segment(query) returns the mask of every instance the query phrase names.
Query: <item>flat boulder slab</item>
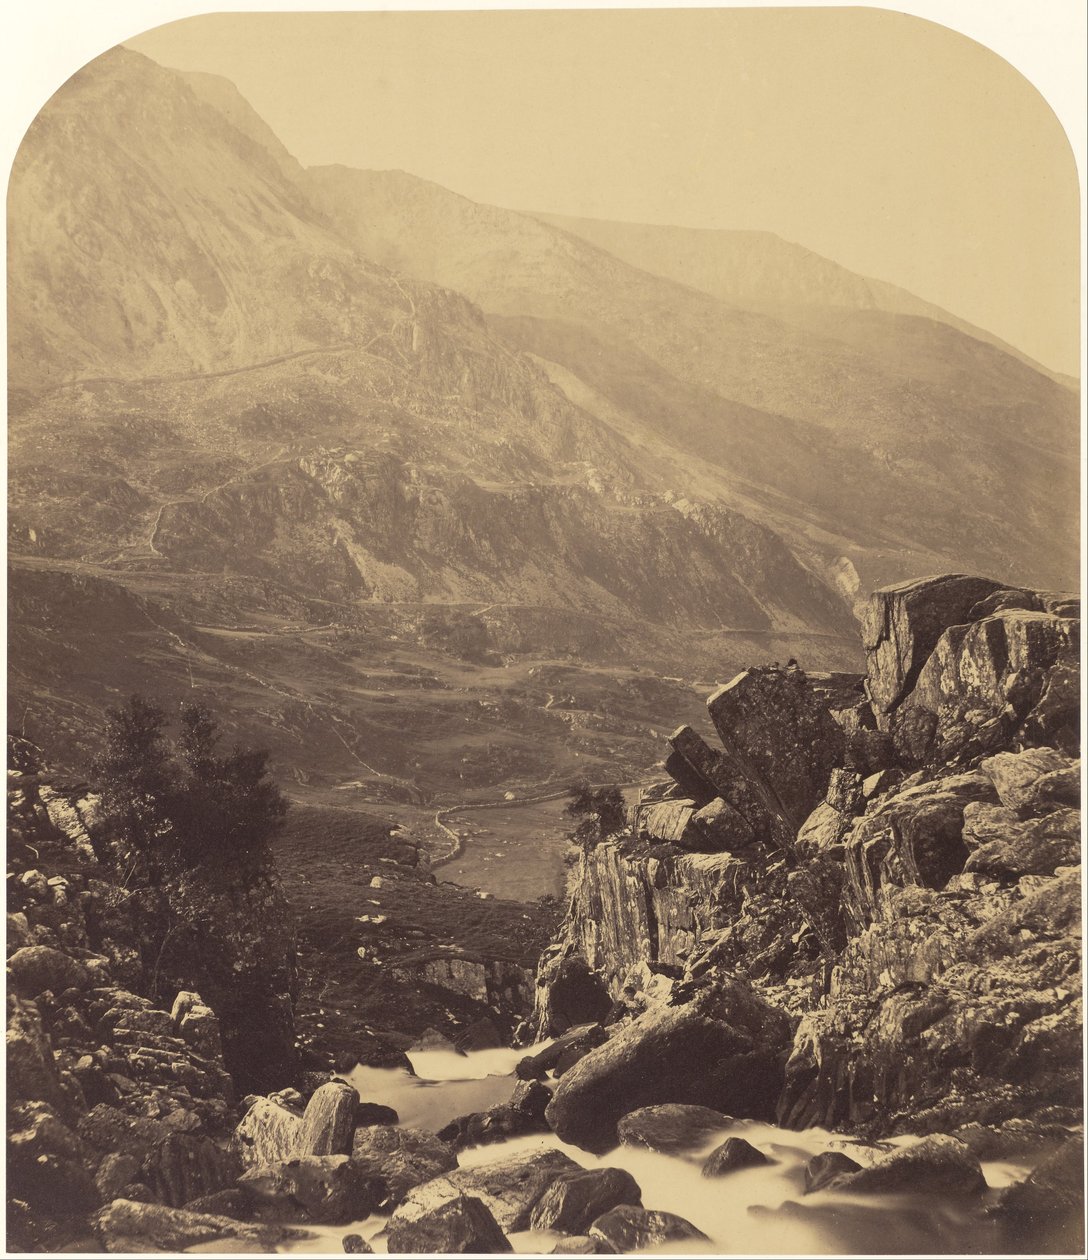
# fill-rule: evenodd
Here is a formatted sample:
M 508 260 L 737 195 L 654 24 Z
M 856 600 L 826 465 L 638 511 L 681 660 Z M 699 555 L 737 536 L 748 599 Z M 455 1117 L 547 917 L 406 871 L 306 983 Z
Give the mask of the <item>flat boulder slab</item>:
M 827 793 L 832 770 L 844 762 L 845 734 L 801 671 L 760 668 L 744 671 L 708 697 L 707 707 L 725 751 L 759 792 L 768 810 L 782 818 L 794 834 Z
M 394 1213 L 392 1220 L 411 1221 L 428 1211 L 462 1195 L 478 1198 L 486 1205 L 504 1231 L 514 1232 L 528 1228 L 532 1211 L 545 1191 L 559 1176 L 580 1171 L 580 1166 L 559 1150 L 546 1149 L 541 1151 L 531 1151 L 490 1163 L 455 1170 L 414 1188 Z
M 687 1240 L 710 1241 L 705 1234 L 684 1218 L 664 1211 L 652 1211 L 639 1207 L 623 1205 L 612 1209 L 597 1219 L 590 1228 L 589 1236 L 597 1241 L 606 1253 L 623 1254 Z
M 86 968 L 81 963 L 60 950 L 40 945 L 29 945 L 16 951 L 7 959 L 13 989 L 22 996 L 32 998 L 48 991 L 58 995 L 69 988 L 84 989 L 91 982 Z
M 387 1188 L 384 1178 L 378 1174 L 376 1165 L 344 1155 L 303 1156 L 271 1165 L 251 1169 L 240 1178 L 238 1184 L 259 1206 L 280 1219 L 319 1224 L 342 1224 L 366 1218 L 386 1199 Z
M 979 1160 L 964 1143 L 945 1135 L 934 1135 L 908 1147 L 894 1151 L 870 1166 L 834 1179 L 828 1187 L 840 1192 L 861 1194 L 914 1193 L 948 1196 L 980 1195 L 987 1187 Z
M 423 1213 L 411 1220 L 392 1218 L 386 1230 L 389 1254 L 422 1255 L 466 1254 L 470 1255 L 508 1253 L 514 1249 L 490 1210 L 480 1199 L 462 1194 Z
M 861 1171 L 862 1165 L 840 1151 L 827 1151 L 814 1156 L 805 1166 L 804 1194 L 811 1194 L 823 1189 L 838 1177 Z
M 717 1178 L 739 1170 L 766 1165 L 773 1163 L 765 1154 L 741 1137 L 734 1136 L 727 1139 L 708 1156 L 702 1167 L 702 1176 L 706 1178 Z
M 359 1128 L 355 1131 L 352 1149 L 352 1157 L 379 1167 L 387 1186 L 387 1202 L 390 1207 L 398 1206 L 414 1188 L 457 1167 L 457 1158 L 450 1146 L 435 1135 L 421 1130 L 380 1125 Z
M 710 1108 L 695 1105 L 670 1103 L 640 1108 L 622 1117 L 617 1124 L 617 1135 L 621 1145 L 642 1148 L 671 1155 L 681 1155 L 692 1151 L 703 1150 L 733 1124 L 732 1118 Z
M 538 1230 L 551 1230 L 578 1235 L 605 1213 L 620 1205 L 641 1206 L 641 1189 L 631 1174 L 620 1168 L 606 1167 L 578 1171 L 560 1176 L 543 1194 L 530 1215 L 530 1228 Z
M 348 1084 L 337 1082 L 327 1082 L 315 1091 L 306 1106 L 299 1129 L 296 1154 L 317 1156 L 347 1154 L 351 1153 L 358 1101 L 357 1091 Z
M 867 655 L 867 687 L 879 730 L 890 730 L 891 715 L 909 692 L 941 636 L 949 626 L 967 624 L 985 612 L 975 612 L 976 606 L 1002 588 L 1002 584 L 988 579 L 951 573 L 886 586 L 873 592 L 865 610 L 862 628 L 864 645 Z
M 300 1114 L 281 1103 L 265 1097 L 257 1097 L 236 1128 L 231 1141 L 231 1147 L 237 1151 L 246 1167 L 274 1164 L 291 1158 L 299 1153 L 299 1133 L 302 1121 Z
M 246 1250 L 253 1253 L 271 1252 L 278 1243 L 298 1233 L 282 1227 L 248 1224 L 223 1216 L 198 1213 L 156 1204 L 117 1198 L 95 1215 L 94 1224 L 106 1250 L 111 1253 L 140 1254 L 151 1252 L 179 1253 L 200 1244 L 244 1242 Z
M 599 1154 L 616 1146 L 618 1120 L 639 1108 L 667 1103 L 692 1104 L 747 1118 L 771 1118 L 782 1081 L 786 1049 L 791 1039 L 789 1017 L 760 999 L 745 983 L 724 979 L 680 1007 L 653 1007 L 573 1066 L 560 1080 L 545 1115 L 559 1138 Z

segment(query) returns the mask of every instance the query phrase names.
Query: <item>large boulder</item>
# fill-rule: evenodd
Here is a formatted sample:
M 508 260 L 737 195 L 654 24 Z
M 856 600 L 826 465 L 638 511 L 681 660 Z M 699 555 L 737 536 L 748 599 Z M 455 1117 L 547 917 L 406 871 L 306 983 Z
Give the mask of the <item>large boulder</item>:
M 534 1208 L 530 1220 L 531 1229 L 552 1230 L 573 1234 L 582 1234 L 599 1216 L 620 1205 L 641 1206 L 641 1191 L 636 1181 L 625 1169 L 606 1167 L 563 1174 L 546 1190 Z
M 1049 812 L 1050 809 L 1078 805 L 1080 798 L 1080 764 L 1052 747 L 1029 747 L 1016 752 L 1000 752 L 982 761 L 979 768 L 991 779 L 1002 805 L 1009 809 L 1031 814 Z
M 709 1107 L 742 1117 L 770 1118 L 782 1083 L 784 1054 L 790 1035 L 789 1017 L 760 999 L 745 983 L 725 978 L 706 988 L 684 1006 L 652 1008 L 582 1059 L 561 1078 L 547 1110 L 547 1119 L 561 1139 L 600 1153 L 616 1144 L 619 1118 L 637 1108 L 663 1103 L 686 1103 Z
M 333 1081 L 320 1086 L 309 1099 L 302 1117 L 297 1140 L 297 1153 L 301 1155 L 337 1155 L 351 1153 L 358 1094 L 349 1084 Z
M 862 1165 L 841 1151 L 829 1150 L 812 1157 L 806 1164 L 804 1172 L 805 1179 L 804 1194 L 810 1194 L 822 1189 L 838 1178 L 861 1170 Z
M 23 996 L 33 998 L 47 991 L 57 994 L 71 988 L 81 989 L 87 987 L 90 981 L 87 969 L 78 961 L 62 951 L 43 945 L 30 945 L 15 952 L 7 961 L 14 990 Z
M 457 1158 L 450 1146 L 435 1135 L 416 1129 L 381 1125 L 356 1128 L 352 1149 L 353 1158 L 367 1162 L 380 1168 L 387 1187 L 386 1203 L 394 1207 L 400 1204 L 412 1189 L 457 1167 Z
M 162 1140 L 150 1148 L 143 1161 L 138 1180 L 149 1186 L 159 1200 L 171 1206 L 180 1207 L 199 1197 L 210 1195 L 232 1186 L 242 1170 L 242 1162 L 236 1150 L 224 1150 L 206 1135 L 177 1132 L 167 1132 Z
M 884 587 L 873 592 L 863 618 L 863 640 L 867 655 L 867 686 L 874 713 L 880 730 L 890 730 L 890 716 L 912 688 L 921 670 L 947 627 L 969 623 L 976 605 L 1002 587 L 1000 583 L 984 578 L 952 574 L 917 579 Z
M 1051 875 L 1058 867 L 1076 864 L 1080 860 L 1081 842 L 1081 813 L 1080 809 L 1064 808 L 1040 817 L 1020 820 L 1007 808 L 978 805 L 964 812 L 964 839 L 974 847 L 964 866 L 964 870 L 1002 878 L 1018 879 L 1026 875 Z
M 512 1252 L 513 1248 L 488 1208 L 480 1199 L 464 1195 L 459 1195 L 409 1221 L 392 1217 L 387 1228 L 388 1249 L 391 1254 L 424 1255 L 468 1254 L 474 1255 Z
M 780 815 L 794 834 L 826 794 L 832 770 L 844 762 L 845 734 L 800 670 L 752 669 L 742 673 L 708 697 L 707 707 L 727 754 L 757 788 L 769 812 Z
M 738 1170 L 765 1165 L 771 1162 L 764 1153 L 743 1138 L 732 1136 L 712 1151 L 702 1166 L 702 1176 L 706 1178 L 717 1178 Z
M 693 1239 L 707 1240 L 707 1236 L 685 1219 L 664 1211 L 652 1211 L 639 1207 L 621 1205 L 600 1216 L 590 1227 L 589 1236 L 597 1241 L 607 1253 L 624 1254 Z
M 20 1199 L 50 1217 L 80 1214 L 97 1207 L 101 1202 L 100 1192 L 88 1169 L 93 1167 L 93 1156 L 81 1139 L 66 1126 L 51 1106 L 41 1100 L 13 1104 L 9 1109 L 7 1183 L 9 1197 Z
M 300 1152 L 299 1133 L 303 1119 L 299 1113 L 270 1098 L 257 1097 L 238 1124 L 232 1139 L 232 1147 L 237 1150 L 246 1167 L 272 1164 L 289 1159 Z
M 996 1211 L 1006 1223 L 1016 1243 L 1023 1244 L 1024 1250 L 1083 1254 L 1085 1237 L 1084 1224 L 1085 1182 L 1084 1144 L 1082 1135 L 1069 1135 L 1059 1148 L 1039 1164 L 1027 1178 L 1008 1187 L 1002 1192 Z
M 341 1224 L 365 1218 L 387 1198 L 387 1186 L 375 1164 L 343 1155 L 310 1155 L 254 1168 L 243 1174 L 238 1183 L 248 1195 L 278 1219 L 325 1224 Z
M 523 1081 L 518 1082 L 509 1102 L 495 1106 L 485 1111 L 457 1117 L 439 1131 L 438 1137 L 449 1144 L 455 1150 L 501 1141 L 514 1136 L 548 1131 L 545 1110 L 553 1092 L 539 1080 Z
M 247 1244 L 247 1250 L 260 1253 L 273 1250 L 277 1243 L 291 1235 L 292 1231 L 276 1226 L 247 1224 L 228 1217 L 197 1213 L 152 1203 L 116 1199 L 96 1215 L 95 1226 L 106 1250 L 111 1253 L 140 1254 L 159 1251 L 177 1254 L 197 1245 L 241 1240 Z
M 964 1143 L 945 1135 L 935 1135 L 905 1148 L 895 1150 L 868 1167 L 844 1174 L 828 1183 L 834 1190 L 845 1193 L 881 1194 L 888 1193 L 919 1193 L 935 1195 L 979 1195 L 987 1188 L 979 1160 Z
M 642 1148 L 671 1155 L 704 1149 L 733 1124 L 733 1120 L 720 1112 L 701 1106 L 681 1104 L 661 1104 L 637 1109 L 623 1116 L 617 1126 L 617 1135 L 621 1145 Z
M 457 1169 L 414 1188 L 393 1214 L 393 1221 L 411 1221 L 445 1203 L 464 1195 L 480 1199 L 489 1209 L 504 1231 L 514 1232 L 528 1228 L 532 1211 L 545 1191 L 559 1176 L 579 1171 L 579 1165 L 557 1149 L 542 1149 L 498 1159 L 491 1163 Z

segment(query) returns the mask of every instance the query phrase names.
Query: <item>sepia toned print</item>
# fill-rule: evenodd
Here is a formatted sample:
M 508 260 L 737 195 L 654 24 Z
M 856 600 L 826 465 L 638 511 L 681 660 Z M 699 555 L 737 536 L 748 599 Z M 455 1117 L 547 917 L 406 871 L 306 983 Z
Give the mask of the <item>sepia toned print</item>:
M 8 1253 L 1083 1254 L 1080 751 L 1078 186 L 1068 139 L 1036 89 L 990 50 L 932 23 L 877 9 L 211 13 L 140 34 L 80 68 L 42 108 L 19 148 L 8 189 Z

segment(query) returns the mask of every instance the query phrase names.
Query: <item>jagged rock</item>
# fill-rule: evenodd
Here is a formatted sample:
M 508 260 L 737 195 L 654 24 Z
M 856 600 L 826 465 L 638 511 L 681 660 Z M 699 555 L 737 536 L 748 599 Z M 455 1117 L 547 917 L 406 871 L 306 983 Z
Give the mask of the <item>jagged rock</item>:
M 649 1211 L 640 1207 L 621 1205 L 600 1216 L 590 1227 L 589 1236 L 602 1244 L 604 1250 L 616 1254 L 624 1254 L 687 1239 L 707 1239 L 706 1235 L 685 1219 L 665 1211 Z
M 108 1252 L 140 1254 L 157 1251 L 179 1253 L 198 1244 L 242 1239 L 252 1251 L 268 1251 L 289 1235 L 291 1231 L 275 1226 L 245 1224 L 224 1216 L 206 1215 L 156 1204 L 117 1198 L 95 1216 L 96 1228 Z
M 458 1196 L 422 1214 L 410 1221 L 391 1218 L 387 1231 L 389 1252 L 412 1255 L 455 1254 L 490 1254 L 511 1252 L 513 1248 L 489 1209 L 480 1199 L 464 1195 Z
M 344 1236 L 341 1243 L 343 1252 L 347 1254 L 373 1254 L 373 1249 L 359 1234 L 350 1234 Z
M 1056 696 L 1039 709 L 1050 686 L 1052 672 L 1060 666 L 1076 667 L 1080 622 L 1040 612 L 1011 610 L 967 626 L 953 626 L 942 635 L 895 720 L 894 739 L 904 758 L 913 765 L 1003 749 L 1022 731 L 1031 742 L 1052 745 L 1067 750 L 1076 745 L 1077 724 L 1066 703 Z
M 384 1125 L 357 1128 L 353 1138 L 352 1157 L 380 1168 L 387 1187 L 387 1194 L 383 1202 L 395 1207 L 401 1203 L 413 1188 L 457 1167 L 457 1158 L 450 1146 L 436 1135 L 412 1128 L 397 1128 Z
M 242 1169 L 241 1159 L 236 1152 L 222 1150 L 207 1136 L 170 1132 L 148 1153 L 143 1162 L 139 1180 L 148 1185 L 160 1201 L 175 1207 L 183 1206 L 195 1198 L 215 1193 L 232 1186 Z
M 799 829 L 796 842 L 799 849 L 817 852 L 839 849 L 851 824 L 851 817 L 843 813 L 825 801 L 818 804 Z
M 579 1171 L 579 1165 L 557 1149 L 542 1149 L 500 1159 L 492 1163 L 457 1169 L 414 1188 L 393 1215 L 391 1221 L 411 1221 L 431 1210 L 462 1195 L 469 1195 L 479 1199 L 487 1206 L 504 1231 L 515 1232 L 528 1228 L 531 1212 L 548 1186 L 563 1174 Z
M 644 1148 L 668 1154 L 676 1154 L 703 1149 L 733 1123 L 732 1118 L 707 1107 L 670 1103 L 640 1108 L 623 1116 L 617 1124 L 617 1135 L 621 1145 Z
M 780 814 L 794 833 L 826 794 L 832 769 L 842 765 L 845 748 L 844 732 L 815 694 L 801 671 L 760 669 L 745 671 L 707 698 L 708 709 L 727 754 L 759 789 L 770 812 Z
M 350 1085 L 330 1081 L 316 1090 L 307 1103 L 298 1132 L 296 1153 L 300 1155 L 337 1155 L 351 1153 L 358 1095 Z
M 691 1103 L 716 1108 L 739 1116 L 770 1117 L 781 1083 L 783 1052 L 790 1033 L 788 1017 L 761 1000 L 743 983 L 724 979 L 685 1005 L 648 1011 L 600 1047 L 592 1051 L 561 1078 L 547 1111 L 547 1119 L 562 1140 L 603 1152 L 616 1142 L 616 1125 L 621 1116 L 637 1108 L 667 1102 Z
M 7 914 L 7 927 L 6 948 L 9 956 L 33 943 L 26 914 L 21 912 Z
M 654 842 L 684 845 L 696 809 L 692 800 L 677 799 L 653 803 L 639 810 L 639 834 Z
M 997 797 L 988 778 L 977 771 L 920 784 L 881 799 L 874 810 L 859 818 L 845 837 L 846 908 L 858 930 L 882 913 L 882 887 L 916 885 L 941 889 L 951 877 L 962 870 L 969 852 L 963 840 L 964 810 L 970 802 L 995 802 Z
M 239 1123 L 232 1139 L 232 1147 L 238 1151 L 246 1167 L 272 1164 L 286 1160 L 299 1153 L 302 1116 L 269 1098 L 257 1098 Z
M 980 768 L 992 781 L 1002 805 L 1012 810 L 1025 810 L 1033 812 L 1040 780 L 1055 774 L 1063 777 L 1050 781 L 1059 791 L 1072 789 L 1075 793 L 1072 798 L 1054 802 L 1058 804 L 1075 805 L 1079 803 L 1079 775 L 1076 763 L 1053 748 L 1025 748 L 1018 752 L 1001 752 L 980 762 Z
M 7 961 L 13 986 L 17 992 L 26 997 L 35 997 L 47 991 L 59 994 L 68 989 L 83 989 L 88 985 L 89 979 L 86 969 L 71 956 L 59 950 L 41 945 L 31 945 L 16 951 Z
M 804 1194 L 810 1194 L 822 1189 L 838 1178 L 861 1170 L 862 1166 L 843 1152 L 831 1150 L 823 1152 L 811 1158 L 805 1166 L 805 1175 Z
M 500 1047 L 504 1044 L 502 1037 L 492 1021 L 485 1016 L 475 1021 L 457 1037 L 455 1044 L 456 1048 L 466 1053 L 471 1051 L 489 1049 Z
M 641 1206 L 641 1190 L 634 1178 L 626 1170 L 607 1167 L 560 1175 L 544 1193 L 532 1211 L 530 1228 L 578 1234 L 587 1229 L 599 1216 L 620 1205 Z
M 924 1193 L 938 1195 L 978 1195 L 987 1187 L 978 1159 L 964 1143 L 945 1135 L 934 1135 L 908 1147 L 894 1151 L 868 1167 L 842 1175 L 828 1184 L 836 1191 L 846 1193 Z
M 702 1167 L 702 1176 L 708 1178 L 716 1178 L 740 1169 L 769 1164 L 771 1162 L 766 1155 L 744 1139 L 736 1136 L 727 1139 L 708 1156 Z
M 909 692 L 941 636 L 948 627 L 967 623 L 976 605 L 1001 588 L 1001 584 L 988 579 L 961 575 L 939 575 L 891 585 L 874 591 L 865 609 L 862 631 L 867 657 L 867 685 L 874 713 L 881 730 L 890 730 L 890 716 Z
M 87 1151 L 80 1139 L 65 1125 L 52 1107 L 40 1100 L 16 1104 L 9 1109 L 8 1172 L 7 1188 L 9 1196 L 21 1199 L 51 1216 L 77 1215 L 98 1206 L 101 1201 L 100 1192 L 88 1169 L 90 1162 Z
M 584 1053 L 606 1040 L 606 1033 L 599 1023 L 586 1023 L 570 1029 L 544 1049 L 519 1061 L 515 1068 L 515 1074 L 522 1080 L 541 1079 L 556 1067 L 568 1052 L 578 1050 Z
M 183 990 L 176 996 L 170 1015 L 181 1037 L 201 1055 L 208 1058 L 220 1058 L 222 1049 L 219 1022 L 213 1011 L 204 1003 L 199 994 Z
M 539 1081 L 519 1081 L 509 1102 L 491 1108 L 484 1112 L 474 1113 L 456 1118 L 440 1130 L 438 1136 L 455 1150 L 500 1141 L 510 1137 L 549 1130 L 544 1111 L 553 1093 Z
M 6 1044 L 7 1085 L 11 1096 L 17 1099 L 39 1100 L 63 1109 L 64 1100 L 51 1046 L 43 1028 L 40 1012 L 34 1002 L 21 999 L 9 993 Z
M 95 1184 L 103 1200 L 108 1201 L 118 1197 L 125 1186 L 137 1180 L 141 1166 L 141 1159 L 129 1153 L 121 1152 L 111 1152 L 103 1158 L 95 1174 Z
M 307 1155 L 250 1169 L 239 1178 L 238 1185 L 279 1219 L 326 1224 L 341 1224 L 365 1218 L 386 1199 L 387 1187 L 375 1164 L 368 1160 L 357 1160 L 347 1155 Z
M 963 868 L 967 872 L 976 872 L 1001 878 L 1019 878 L 1025 875 L 1051 875 L 1060 866 L 1069 865 L 1079 860 L 1081 845 L 1081 810 L 1065 808 L 1041 817 L 1021 821 L 1008 809 L 978 805 L 964 812 L 964 837 L 974 846 Z
M 1084 1249 L 1084 1191 L 1085 1173 L 1083 1136 L 1069 1134 L 1060 1147 L 1035 1168 L 1027 1178 L 1008 1187 L 1001 1194 L 996 1211 L 1009 1226 L 1015 1240 L 1028 1245 L 1032 1249 L 1082 1255 Z
M 735 852 L 746 848 L 759 838 L 755 830 L 747 819 L 721 797 L 716 797 L 693 814 L 689 825 L 682 838 L 675 841 L 686 847 L 711 852 Z

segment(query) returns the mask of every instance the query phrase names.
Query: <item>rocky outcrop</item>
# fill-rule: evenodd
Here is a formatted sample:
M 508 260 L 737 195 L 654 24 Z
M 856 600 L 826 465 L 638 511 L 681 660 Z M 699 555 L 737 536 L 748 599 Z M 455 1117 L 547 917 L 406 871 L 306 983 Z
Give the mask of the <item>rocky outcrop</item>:
M 1077 601 L 953 574 L 876 591 L 866 617 L 866 695 L 849 679 L 807 677 L 795 668 L 747 671 L 710 700 L 721 748 L 685 727 L 672 735 L 666 766 L 673 780 L 645 791 L 622 832 L 585 848 L 573 877 L 569 915 L 541 977 L 537 1014 L 548 1008 L 547 984 L 559 965 L 590 967 L 614 997 L 609 1040 L 563 1075 L 548 1113 L 569 1140 L 606 1144 L 623 1112 L 648 1104 L 695 1103 L 737 1114 L 731 1100 L 687 1093 L 688 1065 L 720 1062 L 722 1049 L 670 1047 L 668 1029 L 695 1020 L 701 986 L 744 975 L 768 1007 L 786 1015 L 791 1048 L 775 1110 L 780 1123 L 796 1127 L 816 1124 L 879 1136 L 892 1133 L 945 1135 L 972 1125 L 1073 1123 L 1079 1115 L 1081 1025 L 1079 760 L 1075 729 Z M 644 1034 L 649 1058 L 636 1088 L 624 1073 Z M 758 823 L 754 800 L 774 825 Z

